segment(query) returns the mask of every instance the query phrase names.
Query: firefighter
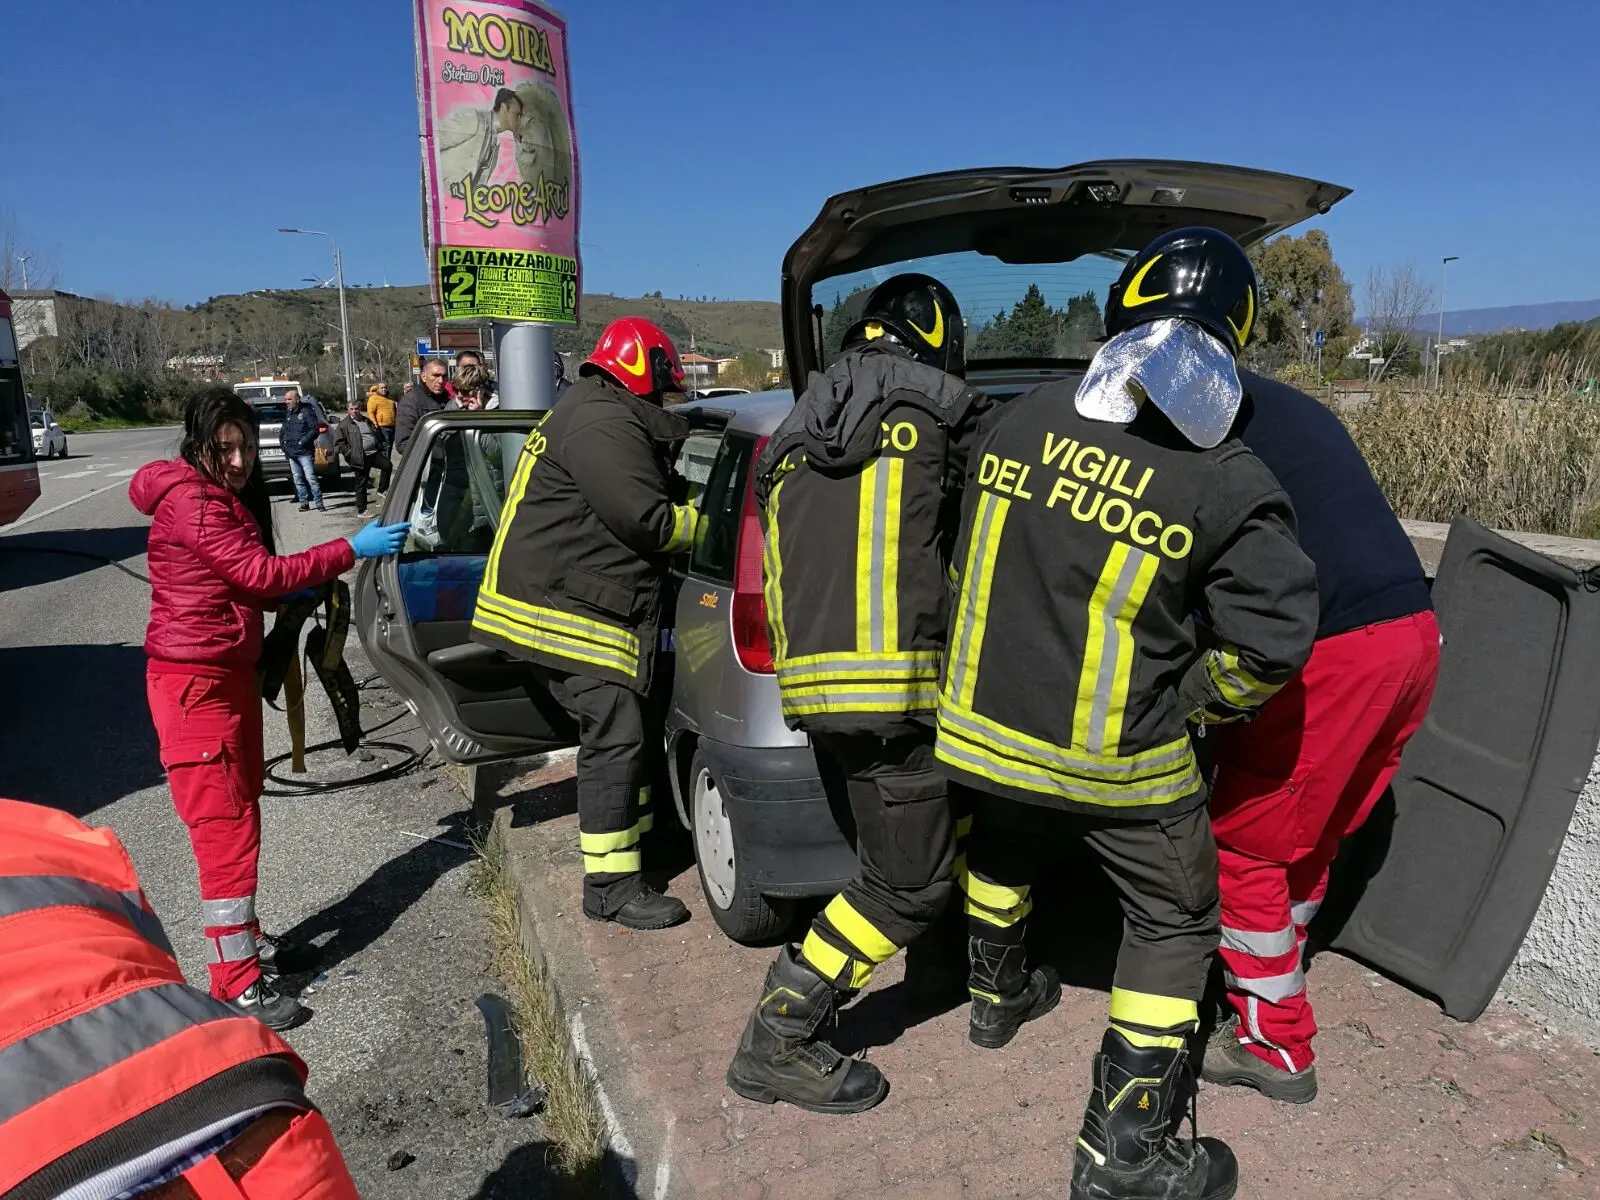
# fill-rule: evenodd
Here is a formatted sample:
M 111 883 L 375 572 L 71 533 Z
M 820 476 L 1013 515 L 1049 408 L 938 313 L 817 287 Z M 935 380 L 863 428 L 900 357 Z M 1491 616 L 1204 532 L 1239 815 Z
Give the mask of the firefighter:
M 964 325 L 954 297 L 943 284 L 923 274 L 895 276 L 872 290 L 827 374 L 816 375 L 757 461 L 757 494 L 765 522 L 766 605 L 783 712 L 789 726 L 808 732 L 829 793 L 845 797 L 857 825 L 858 873 L 814 921 L 802 945 L 784 947 L 769 972 L 726 1077 L 731 1088 L 747 1098 L 832 1113 L 859 1112 L 881 1101 L 889 1085 L 874 1065 L 842 1056 L 817 1031 L 839 1003 L 866 986 L 876 967 L 934 926 L 952 893 L 955 830 L 944 779 L 934 768 L 932 719 L 949 606 L 948 574 L 968 442 L 986 401 L 964 383 Z M 1040 1013 L 1059 1000 L 1059 983 L 1041 974 L 1034 982 L 1033 1006 Z
M 1295 674 L 1309 652 L 1316 619 L 1315 570 L 1297 545 L 1291 503 L 1263 465 L 1228 433 L 1241 397 L 1233 358 L 1248 336 L 1258 301 L 1254 271 L 1241 248 L 1218 230 L 1191 228 L 1160 236 L 1129 262 L 1107 299 L 1107 340 L 1081 382 L 1049 382 L 1008 405 L 975 445 L 956 561 L 962 575 L 939 697 L 937 759 L 954 781 L 972 790 L 974 817 L 962 882 L 975 975 L 990 969 L 997 986 L 973 1007 L 1006 1002 L 1020 984 L 1020 949 L 1043 810 L 1057 810 L 1048 826 L 1080 837 L 1120 895 L 1124 932 L 1088 1106 L 1074 1157 L 1072 1197 L 1229 1197 L 1237 1185 L 1237 1163 L 1220 1140 L 1176 1138 L 1177 1116 L 1192 1087 L 1187 1048 L 1218 936 L 1217 859 L 1191 733 L 1247 715 Z M 1201 651 L 1195 614 L 1208 623 L 1215 645 Z
M 1210 804 L 1221 866 L 1221 948 L 1230 1018 L 1219 1024 L 1205 1052 L 1201 1075 L 1212 1083 L 1249 1085 L 1278 1100 L 1306 1104 L 1318 1093 L 1311 1044 L 1316 1028 L 1301 965 L 1307 925 L 1320 906 L 1339 841 L 1360 828 L 1395 774 L 1402 750 L 1426 714 L 1438 670 L 1440 638 L 1426 578 L 1416 553 L 1341 420 L 1315 399 L 1276 381 L 1241 373 L 1248 392 L 1235 433 L 1277 477 L 1300 513 L 1300 543 L 1317 567 L 1320 610 L 1316 641 L 1306 667 L 1246 725 L 1221 731 Z
M 662 408 L 665 394 L 682 392 L 684 375 L 677 349 L 664 331 L 643 318 L 623 316 L 606 327 L 570 392 L 527 438 L 511 481 L 473 616 L 473 639 L 527 661 L 535 677 L 529 698 L 551 692 L 578 724 L 577 786 L 585 916 L 643 930 L 663 929 L 688 919 L 682 902 L 651 890 L 641 877 L 641 837 L 651 826 L 649 771 L 660 735 L 648 705 L 669 556 L 692 546 L 698 513 L 690 506 L 673 502 L 668 478 L 674 446 L 689 431 L 685 419 Z
M 186 984 L 159 919 L 149 907 L 127 853 L 110 829 L 92 828 L 58 810 L 10 800 L 0 802 L 0 1048 L 0 1195 L 10 1198 L 139 1196 L 207 1200 L 356 1200 L 357 1193 L 327 1122 L 305 1096 L 306 1065 L 265 1023 Z

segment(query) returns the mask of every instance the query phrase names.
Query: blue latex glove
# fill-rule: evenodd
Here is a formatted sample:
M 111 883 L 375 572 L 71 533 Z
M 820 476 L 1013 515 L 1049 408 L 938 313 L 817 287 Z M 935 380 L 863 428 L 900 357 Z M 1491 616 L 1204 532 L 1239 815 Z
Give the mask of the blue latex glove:
M 409 521 L 386 526 L 380 525 L 379 520 L 374 520 L 357 533 L 349 538 L 357 559 L 383 557 L 397 553 L 403 546 L 410 528 Z

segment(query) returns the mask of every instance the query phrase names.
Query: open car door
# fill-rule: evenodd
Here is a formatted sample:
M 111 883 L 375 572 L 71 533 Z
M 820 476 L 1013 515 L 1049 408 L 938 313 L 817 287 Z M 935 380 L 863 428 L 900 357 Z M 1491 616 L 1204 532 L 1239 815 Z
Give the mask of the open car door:
M 361 641 L 375 668 L 420 718 L 440 756 L 457 764 L 477 764 L 575 745 L 577 729 L 556 701 L 535 682 L 522 664 L 470 639 L 470 621 L 500 516 L 505 490 L 527 437 L 545 413 L 481 411 L 431 414 L 418 425 L 382 509 L 385 523 L 409 520 L 413 528 L 399 556 L 364 562 L 356 580 L 356 614 Z
M 1342 854 L 1314 934 L 1438 1000 L 1448 1015 L 1470 1021 L 1485 1009 L 1519 949 L 1542 899 L 1600 739 L 1600 582 L 1460 517 L 1451 528 L 1433 592 L 1444 641 L 1438 686 L 1425 722 L 1409 744 L 1387 800 Z

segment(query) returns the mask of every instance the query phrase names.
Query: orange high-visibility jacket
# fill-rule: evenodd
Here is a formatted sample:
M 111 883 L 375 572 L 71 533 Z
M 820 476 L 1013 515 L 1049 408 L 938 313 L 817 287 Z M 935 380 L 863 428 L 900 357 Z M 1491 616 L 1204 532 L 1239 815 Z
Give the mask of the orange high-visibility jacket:
M 186 985 L 159 921 L 146 902 L 131 862 L 116 836 L 52 809 L 0 799 L 0 1196 L 7 1200 L 53 1197 L 70 1187 L 120 1168 L 138 1175 L 140 1162 L 162 1164 L 204 1130 L 226 1131 L 265 1109 L 292 1111 L 300 1140 L 315 1132 L 332 1154 L 319 1157 L 317 1171 L 283 1196 L 354 1197 L 355 1191 L 323 1120 L 304 1097 L 305 1066 L 289 1047 L 264 1025 Z M 240 1185 L 240 1195 L 271 1197 L 279 1190 Z M 189 1181 L 218 1170 L 215 1155 Z M 282 1164 L 281 1145 L 267 1153 Z

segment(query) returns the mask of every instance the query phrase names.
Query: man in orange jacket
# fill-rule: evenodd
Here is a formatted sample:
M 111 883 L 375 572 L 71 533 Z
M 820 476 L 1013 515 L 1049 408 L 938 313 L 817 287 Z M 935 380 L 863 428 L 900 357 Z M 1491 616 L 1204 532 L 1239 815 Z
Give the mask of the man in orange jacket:
M 270 1029 L 185 983 L 162 927 L 145 899 L 130 860 L 115 835 L 53 809 L 0 799 L 0 1195 L 10 1200 L 137 1194 L 144 1200 L 360 1200 L 329 1126 L 304 1093 L 306 1066 Z

